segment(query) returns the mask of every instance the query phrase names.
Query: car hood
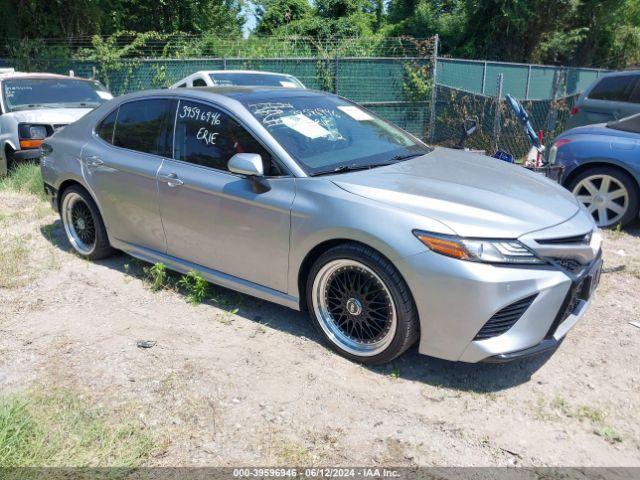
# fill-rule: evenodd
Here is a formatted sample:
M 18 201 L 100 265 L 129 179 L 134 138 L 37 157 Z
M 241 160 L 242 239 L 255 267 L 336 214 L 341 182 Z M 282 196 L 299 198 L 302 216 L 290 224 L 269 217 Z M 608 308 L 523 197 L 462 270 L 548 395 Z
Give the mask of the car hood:
M 332 176 L 331 180 L 342 189 L 357 195 L 396 206 L 405 210 L 440 221 L 445 224 L 459 235 L 468 237 L 515 238 L 526 233 L 546 228 L 566 221 L 579 211 L 579 205 L 573 196 L 561 186 L 542 176 L 531 172 L 521 167 L 488 157 L 458 150 L 435 148 L 433 152 L 417 158 L 384 167 Z
M 17 111 L 4 114 L 8 118 L 13 118 L 19 123 L 54 124 L 67 124 L 72 123 L 85 115 L 93 109 L 91 108 L 50 108 L 48 109 L 34 109 Z
M 640 134 L 636 132 L 628 131 L 607 127 L 607 123 L 601 123 L 599 124 L 595 124 L 578 127 L 568 130 L 559 135 L 558 138 L 564 138 L 582 134 L 587 135 L 600 135 L 612 137 L 618 137 L 636 139 L 640 139 Z

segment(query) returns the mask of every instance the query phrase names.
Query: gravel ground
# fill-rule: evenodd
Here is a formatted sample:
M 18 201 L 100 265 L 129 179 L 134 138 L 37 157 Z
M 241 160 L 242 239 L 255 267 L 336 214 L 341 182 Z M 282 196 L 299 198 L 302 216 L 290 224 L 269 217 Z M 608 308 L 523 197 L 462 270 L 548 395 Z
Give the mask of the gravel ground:
M 640 466 L 640 328 L 629 322 L 640 322 L 640 229 L 607 233 L 604 249 L 606 270 L 591 308 L 554 355 L 503 365 L 452 363 L 419 355 L 414 349 L 386 367 L 365 368 L 338 357 L 321 344 L 305 314 L 218 288 L 205 304 L 190 305 L 183 294 L 172 290 L 152 291 L 143 273 L 144 265 L 123 254 L 93 264 L 71 254 L 58 219 L 45 204 L 33 196 L 0 191 L 0 392 L 58 388 L 72 390 L 115 419 L 134 414 L 153 436 L 157 446 L 147 465 L 354 465 L 430 465 Z M 155 340 L 153 348 L 138 348 L 137 340 Z

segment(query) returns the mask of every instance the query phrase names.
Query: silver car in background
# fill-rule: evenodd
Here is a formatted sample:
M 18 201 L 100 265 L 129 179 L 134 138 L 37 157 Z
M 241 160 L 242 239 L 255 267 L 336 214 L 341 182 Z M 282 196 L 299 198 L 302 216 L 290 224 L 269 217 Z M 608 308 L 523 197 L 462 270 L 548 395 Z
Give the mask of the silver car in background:
M 299 310 L 307 309 L 322 338 L 336 351 L 355 361 L 371 364 L 390 361 L 418 341 L 418 352 L 459 362 L 506 361 L 554 348 L 584 313 L 600 276 L 601 236 L 590 214 L 563 187 L 520 167 L 469 152 L 431 147 L 361 107 L 337 96 L 309 90 L 278 88 L 215 88 L 144 91 L 114 99 L 55 135 L 42 146 L 42 175 L 54 208 L 60 212 L 66 235 L 78 255 L 98 260 L 118 249 L 149 262 L 160 262 L 179 272 L 199 271 L 208 281 Z
M 301 81 L 293 75 L 266 71 L 244 70 L 207 70 L 205 71 L 197 71 L 171 85 L 169 88 L 184 88 L 214 86 L 271 86 L 289 88 L 305 88 Z
M 566 125 L 566 130 L 581 126 L 603 123 L 624 118 L 634 114 L 640 113 L 640 70 L 609 73 L 602 75 L 583 92 L 572 109 Z

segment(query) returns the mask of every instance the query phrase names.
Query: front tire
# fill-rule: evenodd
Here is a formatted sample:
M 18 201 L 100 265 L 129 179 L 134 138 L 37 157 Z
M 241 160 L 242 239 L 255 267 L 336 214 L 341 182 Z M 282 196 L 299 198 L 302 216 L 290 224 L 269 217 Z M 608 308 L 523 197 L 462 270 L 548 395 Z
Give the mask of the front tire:
M 107 257 L 114 253 L 114 249 L 109 244 L 105 226 L 95 203 L 86 190 L 78 186 L 71 186 L 62 193 L 60 204 L 60 214 L 67 238 L 75 251 L 81 256 L 91 260 L 95 260 Z
M 329 249 L 316 260 L 308 275 L 306 293 L 311 318 L 316 328 L 326 342 L 334 351 L 351 360 L 366 364 L 380 364 L 388 362 L 402 354 L 418 339 L 419 325 L 416 307 L 408 287 L 396 269 L 387 259 L 371 248 L 353 243 L 347 243 Z
M 579 174 L 568 183 L 567 187 L 590 212 L 599 227 L 604 228 L 610 228 L 627 225 L 638 216 L 639 205 L 638 188 L 634 180 L 627 174 L 615 168 L 605 166 L 587 169 Z

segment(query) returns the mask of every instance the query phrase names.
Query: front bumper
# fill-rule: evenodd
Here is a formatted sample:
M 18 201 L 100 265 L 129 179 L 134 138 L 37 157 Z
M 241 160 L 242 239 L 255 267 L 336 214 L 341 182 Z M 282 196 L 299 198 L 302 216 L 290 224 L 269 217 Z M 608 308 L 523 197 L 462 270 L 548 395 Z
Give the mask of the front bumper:
M 601 265 L 599 243 L 590 261 L 583 265 L 581 273 L 577 276 L 557 265 L 531 266 L 501 266 L 457 260 L 428 251 L 399 260 L 396 264 L 411 290 L 419 312 L 421 335 L 419 346 L 419 353 L 454 361 L 474 362 L 485 361 L 509 361 L 554 349 L 586 312 L 594 286 L 585 286 L 588 278 L 592 278 L 595 286 Z M 516 302 L 532 296 L 536 297 L 514 324 L 504 333 L 486 339 L 475 339 L 479 332 L 496 313 Z
M 13 157 L 14 159 L 22 161 L 35 160 L 39 159 L 40 154 L 40 150 L 36 148 L 31 149 L 13 151 Z

